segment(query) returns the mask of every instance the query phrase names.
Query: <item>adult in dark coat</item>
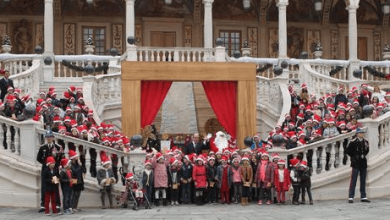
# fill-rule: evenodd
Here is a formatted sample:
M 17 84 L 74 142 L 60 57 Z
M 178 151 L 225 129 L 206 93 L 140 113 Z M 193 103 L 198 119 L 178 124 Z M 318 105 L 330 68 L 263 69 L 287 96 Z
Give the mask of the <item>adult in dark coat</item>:
M 205 148 L 205 149 L 207 148 L 207 144 L 203 143 L 202 144 L 199 140 L 199 135 L 200 134 L 196 133 L 192 136 L 192 140 L 185 145 L 184 150 L 184 154 L 187 155 L 194 153 L 196 153 L 198 155 L 202 153 L 202 149 Z
M 12 79 L 9 79 L 10 73 L 8 70 L 5 70 L 5 72 L 4 76 L 0 81 L 0 91 L 1 89 L 0 98 L 2 102 L 4 102 L 4 98 L 7 93 L 7 90 L 10 85 L 13 89 L 14 87 L 14 85 Z
M 43 144 L 39 149 L 37 156 L 37 161 L 42 164 L 41 171 L 41 173 L 43 173 L 46 168 L 46 163 L 47 157 L 52 156 L 54 157 L 56 163 L 55 164 L 55 168 L 57 171 L 60 164 L 61 159 L 64 158 L 63 150 L 61 146 L 57 144 L 54 143 L 54 136 L 52 132 L 53 131 L 46 131 L 45 136 L 47 143 Z M 41 184 L 41 207 L 38 212 L 42 212 L 45 211 L 44 204 L 45 186 L 45 182 L 42 174 Z M 59 194 L 59 190 L 57 188 L 56 195 L 56 199 L 57 209 L 59 209 L 61 205 Z
M 356 138 L 352 139 L 347 148 L 346 153 L 350 156 L 351 160 L 351 164 L 352 170 L 351 179 L 349 189 L 349 203 L 353 203 L 353 201 L 355 194 L 355 189 L 358 175 L 360 174 L 360 184 L 361 202 L 371 202 L 367 199 L 366 192 L 366 183 L 367 165 L 367 161 L 366 156 L 369 152 L 369 144 L 367 140 L 363 138 L 365 132 L 361 129 L 359 127 L 356 131 Z

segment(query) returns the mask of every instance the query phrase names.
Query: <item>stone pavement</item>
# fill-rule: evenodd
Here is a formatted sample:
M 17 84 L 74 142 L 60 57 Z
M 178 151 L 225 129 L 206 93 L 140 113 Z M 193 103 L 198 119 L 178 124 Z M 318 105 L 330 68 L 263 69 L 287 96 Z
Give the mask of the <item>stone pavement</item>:
M 224 205 L 205 205 L 201 206 L 191 205 L 167 206 L 154 207 L 148 210 L 142 209 L 135 211 L 130 208 L 125 209 L 121 208 L 111 209 L 106 209 L 86 208 L 79 212 L 72 215 L 45 216 L 44 214 L 37 212 L 37 209 L 25 208 L 16 208 L 0 207 L 0 220 L 23 219 L 48 219 L 52 218 L 57 219 L 84 219 L 88 220 L 97 219 L 139 219 L 144 220 L 148 219 L 207 220 L 228 220 L 277 219 L 303 219 L 301 220 L 332 219 L 344 220 L 351 219 L 366 219 L 384 220 L 390 218 L 390 198 L 381 198 L 379 199 L 373 199 L 371 203 L 363 203 L 355 199 L 355 203 L 350 204 L 345 200 L 321 201 L 315 201 L 315 205 L 265 205 L 259 206 L 254 204 L 244 207 L 238 204 Z

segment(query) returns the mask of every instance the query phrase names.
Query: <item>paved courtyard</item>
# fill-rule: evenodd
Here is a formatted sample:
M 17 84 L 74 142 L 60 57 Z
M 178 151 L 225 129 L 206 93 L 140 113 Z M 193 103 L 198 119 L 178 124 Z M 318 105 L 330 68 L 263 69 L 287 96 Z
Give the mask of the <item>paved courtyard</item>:
M 371 203 L 363 203 L 358 200 L 351 204 L 347 203 L 347 200 L 324 201 L 318 201 L 313 205 L 265 205 L 259 206 L 254 204 L 244 207 L 238 204 L 224 205 L 205 205 L 201 206 L 191 205 L 169 206 L 165 207 L 161 206 L 146 210 L 142 209 L 135 211 L 130 208 L 125 209 L 121 208 L 111 209 L 106 209 L 86 208 L 79 212 L 72 215 L 45 216 L 44 214 L 37 212 L 37 209 L 25 208 L 16 208 L 0 207 L 0 219 L 4 220 L 13 219 L 47 219 L 51 218 L 60 219 L 133 219 L 150 219 L 205 220 L 222 220 L 273 219 L 305 219 L 309 220 L 322 219 L 349 219 L 353 220 L 358 219 L 370 219 L 375 218 L 375 220 L 390 219 L 390 198 L 382 198 L 380 199 L 373 199 Z

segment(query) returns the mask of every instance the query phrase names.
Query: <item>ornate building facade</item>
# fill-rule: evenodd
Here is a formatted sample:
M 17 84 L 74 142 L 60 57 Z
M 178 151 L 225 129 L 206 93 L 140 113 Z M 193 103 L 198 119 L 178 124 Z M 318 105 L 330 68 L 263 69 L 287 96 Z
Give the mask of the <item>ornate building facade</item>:
M 351 16 L 355 16 L 357 25 L 357 40 L 353 40 L 357 45 L 357 58 L 363 60 L 381 60 L 382 47 L 390 41 L 388 3 L 384 0 L 254 0 L 62 0 L 0 0 L 0 38 L 9 35 L 13 46 L 11 53 L 33 53 L 35 46 L 40 45 L 46 48 L 52 44 L 45 37 L 45 25 L 53 26 L 52 34 L 47 36 L 52 36 L 53 53 L 66 55 L 83 54 L 85 41 L 91 35 L 95 45 L 95 54 L 106 54 L 109 49 L 115 47 L 121 55 L 126 51 L 126 38 L 130 34 L 135 36 L 137 46 L 170 47 L 210 47 L 214 46 L 214 38 L 223 38 L 227 53 L 231 56 L 235 50 L 240 50 L 246 38 L 253 57 L 278 57 L 281 38 L 287 42 L 287 57 L 296 58 L 302 52 L 306 50 L 311 58 L 319 41 L 323 47 L 323 59 L 349 59 Z M 285 12 L 287 32 L 283 38 L 279 37 L 281 10 Z M 210 20 L 209 13 L 211 9 L 211 27 L 205 21 Z

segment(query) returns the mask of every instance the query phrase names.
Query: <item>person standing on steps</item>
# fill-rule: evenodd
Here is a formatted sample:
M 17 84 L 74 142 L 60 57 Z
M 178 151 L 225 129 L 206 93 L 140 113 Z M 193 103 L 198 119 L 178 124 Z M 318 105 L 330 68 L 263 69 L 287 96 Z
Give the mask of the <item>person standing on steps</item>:
M 371 201 L 367 199 L 366 192 L 366 185 L 367 165 L 367 161 L 366 157 L 369 152 L 369 143 L 364 137 L 364 132 L 361 128 L 357 128 L 356 133 L 356 137 L 352 139 L 348 146 L 347 145 L 346 153 L 350 156 L 351 160 L 351 164 L 352 170 L 350 183 L 349 188 L 349 198 L 348 203 L 354 203 L 355 189 L 358 175 L 360 174 L 360 184 L 361 202 L 365 202 L 369 203 Z

